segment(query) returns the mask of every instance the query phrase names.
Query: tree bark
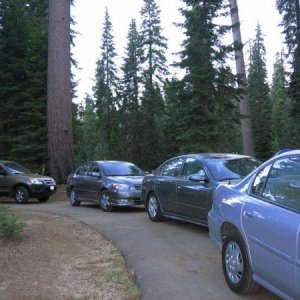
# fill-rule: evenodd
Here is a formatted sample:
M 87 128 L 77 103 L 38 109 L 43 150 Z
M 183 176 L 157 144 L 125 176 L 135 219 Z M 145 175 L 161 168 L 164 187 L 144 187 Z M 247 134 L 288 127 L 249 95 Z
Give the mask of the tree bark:
M 70 0 L 49 0 L 49 21 L 48 44 L 48 70 L 47 93 L 47 115 L 48 137 L 48 153 L 49 159 L 48 163 L 49 167 L 50 175 L 54 177 L 58 183 L 65 183 L 69 174 L 74 170 L 73 134 L 72 125 L 72 111 L 71 88 L 71 73 L 70 50 L 71 41 L 70 34 Z
M 241 125 L 242 138 L 243 144 L 243 150 L 244 154 L 254 156 L 254 147 L 252 127 L 248 98 L 245 90 L 247 80 L 246 75 L 244 59 L 242 47 L 242 41 L 240 29 L 239 15 L 238 12 L 237 0 L 230 0 L 231 17 L 232 25 L 233 39 L 235 47 L 235 52 L 236 72 L 240 79 L 239 87 L 245 91 L 241 96 L 240 101 Z

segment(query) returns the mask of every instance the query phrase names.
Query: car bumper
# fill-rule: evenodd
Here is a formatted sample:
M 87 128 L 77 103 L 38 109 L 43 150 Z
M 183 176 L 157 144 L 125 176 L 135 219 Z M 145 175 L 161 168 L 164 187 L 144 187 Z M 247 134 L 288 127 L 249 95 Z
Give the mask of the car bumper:
M 141 199 L 141 192 L 139 191 L 116 191 L 112 191 L 110 197 L 111 195 L 111 204 L 114 206 L 131 206 L 144 204 L 143 203 Z
M 46 197 L 50 196 L 55 193 L 56 189 L 56 186 L 38 185 L 32 185 L 30 188 L 30 195 L 33 197 Z
M 209 236 L 212 242 L 217 248 L 221 250 L 222 246 L 221 227 L 223 223 L 223 222 L 218 214 L 217 214 L 212 210 L 210 210 L 208 214 L 208 222 L 209 232 Z

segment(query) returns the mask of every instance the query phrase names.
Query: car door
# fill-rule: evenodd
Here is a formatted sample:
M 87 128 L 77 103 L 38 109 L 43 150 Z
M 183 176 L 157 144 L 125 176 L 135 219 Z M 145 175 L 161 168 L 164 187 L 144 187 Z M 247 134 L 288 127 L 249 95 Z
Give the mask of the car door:
M 10 186 L 10 180 L 7 172 L 0 164 L 0 194 L 7 194 L 9 192 Z
M 74 190 L 76 191 L 77 195 L 80 199 L 88 199 L 87 181 L 89 176 L 88 175 L 90 164 L 91 163 L 83 163 L 78 169 L 73 177 L 72 181 L 73 181 Z
M 160 169 L 155 179 L 155 191 L 160 203 L 162 210 L 166 212 L 172 213 L 176 212 L 176 204 L 177 194 L 176 196 L 177 188 L 177 182 L 180 175 L 184 160 L 185 159 L 181 157 L 177 157 L 166 162 Z
M 248 242 L 251 257 L 253 265 L 254 274 L 266 283 L 271 285 L 280 291 L 293 298 L 297 298 L 296 289 L 300 284 L 299 279 L 299 256 L 300 196 L 300 157 L 281 159 L 267 166 L 258 173 L 253 183 L 249 199 L 243 207 L 242 214 L 242 226 Z
M 182 216 L 199 221 L 207 222 L 207 217 L 208 211 L 211 205 L 211 201 L 212 193 L 211 185 L 201 162 L 197 158 L 188 157 L 185 162 L 183 170 L 182 177 L 178 179 L 177 184 L 177 213 Z
M 85 185 L 86 195 L 87 198 L 93 201 L 99 201 L 100 197 L 101 189 L 103 181 L 103 179 L 100 170 L 100 166 L 96 163 L 92 163 L 88 171 L 87 177 L 85 181 Z
M 296 294 L 296 299 L 300 299 L 300 224 L 298 228 L 297 241 L 297 247 L 296 251 L 297 255 L 296 268 L 296 289 L 297 287 Z

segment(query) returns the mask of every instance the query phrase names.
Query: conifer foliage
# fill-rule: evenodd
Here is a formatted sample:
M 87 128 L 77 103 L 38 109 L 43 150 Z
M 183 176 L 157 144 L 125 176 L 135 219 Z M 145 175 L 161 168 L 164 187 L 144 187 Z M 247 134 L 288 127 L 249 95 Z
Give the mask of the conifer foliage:
M 44 0 L 1 0 L 0 3 L 0 157 L 19 161 L 35 171 L 43 171 L 47 160 L 47 131 L 46 121 L 47 55 L 47 13 L 48 1 Z
M 122 136 L 123 156 L 125 160 L 133 161 L 138 164 L 140 163 L 141 151 L 141 142 L 142 136 L 140 132 L 139 127 L 141 121 L 139 96 L 141 87 L 141 39 L 137 27 L 136 20 L 132 19 L 129 29 L 128 38 L 124 61 L 122 67 L 121 92 L 121 101 L 120 116 Z
M 267 81 L 267 75 L 265 59 L 265 50 L 263 36 L 260 25 L 258 25 L 256 29 L 256 36 L 251 48 L 251 54 L 248 81 L 248 94 L 252 119 L 254 138 L 254 147 L 256 156 L 261 159 L 266 159 L 272 156 L 271 133 L 271 106 L 269 94 L 269 87 Z
M 276 61 L 274 65 L 274 71 L 270 95 L 271 99 L 272 109 L 272 135 L 273 151 L 276 152 L 280 149 L 285 148 L 295 143 L 294 138 L 295 135 L 293 123 L 290 120 L 291 100 L 288 94 L 288 90 L 287 73 L 284 65 L 283 54 L 277 54 Z
M 118 82 L 117 73 L 117 68 L 115 62 L 116 55 L 114 42 L 112 32 L 112 26 L 109 14 L 106 8 L 103 28 L 101 51 L 101 56 L 97 62 L 96 77 L 96 84 L 94 88 L 94 92 L 98 119 L 99 137 L 98 141 L 102 146 L 102 159 L 112 159 L 117 157 L 117 148 L 114 143 L 117 139 L 117 124 L 118 120 L 117 115 L 118 114 L 117 110 L 118 106 L 117 99 L 117 86 Z
M 277 0 L 276 3 L 279 12 L 282 16 L 282 25 L 286 40 L 286 44 L 288 48 L 292 72 L 291 72 L 289 84 L 289 94 L 291 98 L 291 117 L 293 118 L 295 131 L 295 140 L 294 147 L 299 147 L 300 141 L 300 126 L 299 122 L 300 118 L 300 92 L 299 94 L 300 86 L 300 5 L 299 0 Z
M 45 171 L 45 166 L 49 165 L 49 171 L 59 183 L 65 182 L 68 174 L 74 169 L 73 146 L 75 147 L 77 164 L 87 160 L 100 160 L 111 159 L 131 161 L 150 171 L 169 157 L 188 152 L 242 152 L 239 105 L 240 91 L 237 84 L 237 78 L 232 72 L 228 62 L 233 58 L 234 44 L 223 38 L 233 27 L 222 23 L 230 15 L 229 0 L 182 0 L 181 13 L 185 21 L 177 26 L 185 36 L 176 64 L 182 77 L 170 76 L 167 58 L 167 41 L 161 25 L 161 12 L 156 0 L 143 0 L 139 18 L 131 20 L 128 30 L 126 47 L 123 54 L 117 53 L 113 33 L 113 26 L 108 10 L 105 11 L 99 54 L 95 75 L 95 84 L 92 95 L 87 95 L 82 105 L 72 104 L 71 99 L 74 95 L 70 81 L 70 46 L 72 39 L 70 33 L 70 0 L 0 0 L 0 158 L 16 160 L 37 171 Z M 256 156 L 265 160 L 282 147 L 298 147 L 300 140 L 300 9 L 298 0 L 277 0 L 276 5 L 283 18 L 282 25 L 286 38 L 291 66 L 291 76 L 287 75 L 284 68 L 284 56 L 277 57 L 271 90 L 268 86 L 263 35 L 260 26 L 257 27 L 255 40 L 252 44 L 247 90 L 250 102 Z M 64 21 L 59 27 L 63 32 L 57 32 L 58 44 L 51 44 L 56 23 L 51 23 L 53 15 Z M 53 3 L 57 5 L 55 14 L 48 17 Z M 60 57 L 62 61 L 59 66 L 51 59 Z M 51 72 L 47 77 L 47 64 Z
M 217 17 L 229 11 L 227 6 L 224 6 L 224 1 L 212 0 L 183 0 L 187 7 L 181 11 L 186 20 L 182 26 L 186 37 L 183 44 L 179 66 L 186 71 L 186 75 L 183 80 L 185 84 L 185 98 L 182 104 L 182 111 L 181 126 L 179 134 L 181 152 L 224 151 L 229 151 L 233 145 L 230 138 L 234 132 L 235 124 L 238 120 L 239 115 L 237 111 L 236 92 L 234 86 L 235 82 L 235 78 L 226 64 L 226 59 L 230 51 L 230 47 L 221 43 L 221 39 L 224 34 L 230 30 L 230 26 L 220 25 L 216 25 L 215 21 Z M 226 122 L 230 119 L 231 123 Z

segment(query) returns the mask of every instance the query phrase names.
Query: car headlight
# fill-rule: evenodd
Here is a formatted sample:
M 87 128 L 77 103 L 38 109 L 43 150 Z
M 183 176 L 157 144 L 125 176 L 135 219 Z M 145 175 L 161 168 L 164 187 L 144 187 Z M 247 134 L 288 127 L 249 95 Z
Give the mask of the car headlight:
M 33 184 L 43 184 L 45 183 L 41 180 L 37 178 L 30 178 L 30 182 Z
M 120 183 L 113 183 L 112 185 L 112 189 L 117 190 L 134 190 L 134 187 L 126 184 Z

